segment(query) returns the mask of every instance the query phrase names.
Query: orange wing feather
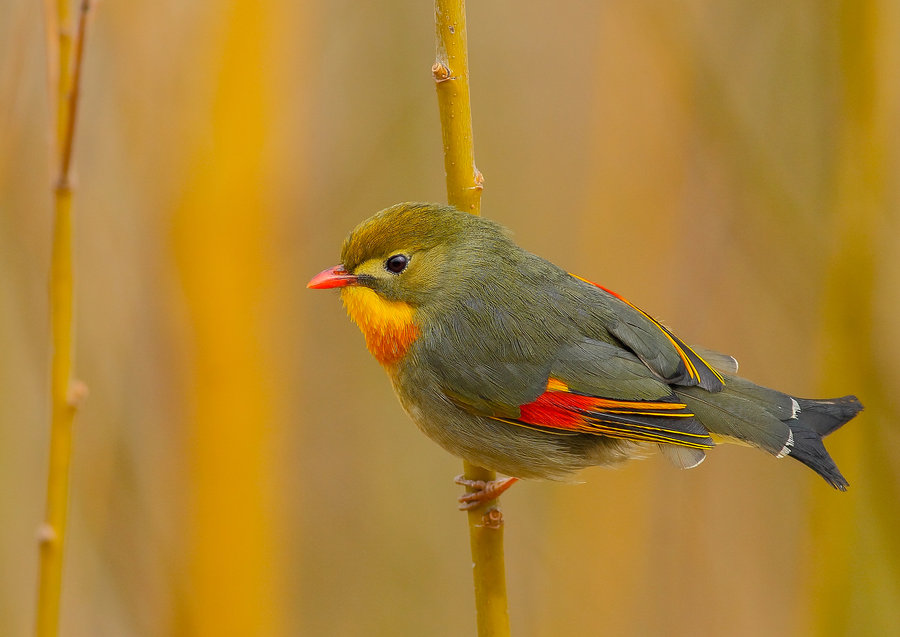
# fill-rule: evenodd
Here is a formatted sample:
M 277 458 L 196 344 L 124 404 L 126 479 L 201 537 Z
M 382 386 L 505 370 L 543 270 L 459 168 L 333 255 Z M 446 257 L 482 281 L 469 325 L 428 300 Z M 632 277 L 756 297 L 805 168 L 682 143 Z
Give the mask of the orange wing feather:
M 699 449 L 711 448 L 714 444 L 706 431 L 702 429 L 684 403 L 669 401 L 636 401 L 618 400 L 587 395 L 571 391 L 566 384 L 558 379 L 550 378 L 545 392 L 532 402 L 520 406 L 520 416 L 516 419 L 496 419 L 510 423 L 557 434 L 569 435 L 583 433 L 640 441 L 672 444 Z

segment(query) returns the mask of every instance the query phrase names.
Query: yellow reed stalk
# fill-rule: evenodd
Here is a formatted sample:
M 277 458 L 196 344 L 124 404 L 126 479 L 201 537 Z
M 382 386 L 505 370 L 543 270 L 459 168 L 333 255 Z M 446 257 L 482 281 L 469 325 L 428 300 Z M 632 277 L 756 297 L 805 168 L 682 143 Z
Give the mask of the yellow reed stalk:
M 435 0 L 436 60 L 432 70 L 436 84 L 441 124 L 448 197 L 448 202 L 461 210 L 479 215 L 483 178 L 475 165 L 469 88 L 465 4 L 464 0 Z M 496 637 L 510 635 L 503 549 L 503 520 L 498 499 L 480 505 L 468 511 L 468 522 L 472 559 L 478 633 L 479 637 Z M 497 479 L 495 472 L 464 462 L 464 475 L 467 480 L 488 481 Z
M 273 10 L 268 4 L 232 3 L 216 10 L 222 25 L 208 44 L 216 62 L 207 74 L 213 84 L 213 101 L 205 111 L 213 135 L 199 134 L 184 140 L 192 156 L 185 197 L 175 213 L 173 240 L 191 328 L 190 503 L 189 561 L 190 592 L 182 634 L 193 637 L 270 636 L 286 634 L 282 604 L 277 512 L 274 495 L 276 381 L 269 339 L 274 308 L 271 292 L 275 274 L 272 261 L 273 229 L 272 206 L 267 203 L 268 145 L 273 137 L 271 60 L 267 53 L 267 34 L 271 33 Z
M 475 165 L 469 87 L 465 4 L 464 0 L 435 0 L 436 39 L 436 60 L 432 70 L 436 84 L 441 125 L 448 196 L 448 202 L 461 210 L 479 215 L 483 178 Z
M 877 326 L 884 311 L 885 269 L 895 238 L 883 230 L 898 220 L 896 207 L 891 208 L 891 135 L 885 95 L 899 68 L 896 59 L 884 55 L 878 45 L 886 32 L 885 14 L 876 0 L 843 0 L 835 6 L 840 18 L 836 46 L 841 82 L 837 122 L 841 124 L 835 156 L 833 209 L 826 221 L 831 252 L 824 286 L 821 335 L 828 379 L 825 392 L 854 388 L 867 408 L 861 417 L 828 439 L 852 486 L 847 497 L 834 498 L 817 490 L 813 496 L 813 530 L 809 544 L 809 600 L 813 634 L 887 635 L 895 633 L 900 622 L 897 600 L 900 593 L 900 557 L 895 546 L 900 524 L 896 503 L 899 493 L 891 453 L 898 412 L 895 391 Z
M 83 386 L 72 381 L 74 279 L 72 265 L 72 191 L 70 183 L 70 172 L 87 16 L 90 6 L 88 0 L 82 0 L 76 41 L 72 39 L 72 19 L 68 0 L 59 0 L 54 7 L 46 6 L 48 65 L 51 78 L 56 75 L 56 154 L 58 169 L 54 191 L 54 220 L 49 291 L 52 353 L 51 370 L 51 423 L 47 493 L 45 520 L 40 530 L 40 563 L 38 597 L 36 612 L 36 636 L 50 637 L 58 634 L 69 485 L 69 470 L 72 447 L 72 427 L 79 397 L 83 392 Z
M 499 500 L 492 500 L 468 511 L 468 523 L 473 569 L 473 574 L 476 609 L 477 633 L 479 637 L 508 637 L 510 633 L 503 544 L 503 517 L 499 507 Z M 468 480 L 487 481 L 496 479 L 496 473 L 464 461 L 464 475 Z

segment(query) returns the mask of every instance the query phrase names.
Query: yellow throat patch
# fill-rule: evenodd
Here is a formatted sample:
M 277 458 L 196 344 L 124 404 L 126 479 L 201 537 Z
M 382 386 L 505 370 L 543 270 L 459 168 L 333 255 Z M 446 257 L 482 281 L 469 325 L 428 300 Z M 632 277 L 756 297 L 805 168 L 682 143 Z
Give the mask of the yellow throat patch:
M 409 347 L 419 337 L 419 329 L 414 320 L 414 310 L 409 304 L 399 301 L 392 301 L 385 299 L 368 287 L 350 285 L 341 289 L 341 298 L 349 316 L 359 327 L 363 334 L 369 351 L 384 366 L 392 365 L 404 357 Z

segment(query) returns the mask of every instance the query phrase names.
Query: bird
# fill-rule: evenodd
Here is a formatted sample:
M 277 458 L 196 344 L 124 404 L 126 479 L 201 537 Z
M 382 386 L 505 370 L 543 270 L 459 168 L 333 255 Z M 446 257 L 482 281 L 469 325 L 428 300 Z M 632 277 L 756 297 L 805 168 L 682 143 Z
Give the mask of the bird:
M 752 383 L 738 375 L 737 359 L 706 348 L 687 344 L 667 327 L 617 293 L 571 273 L 517 246 L 508 230 L 492 220 L 440 204 L 409 202 L 392 205 L 358 224 L 343 241 L 339 265 L 323 270 L 308 282 L 309 289 L 338 289 L 349 318 L 359 326 L 369 351 L 385 370 L 402 406 L 419 429 L 449 453 L 508 477 L 486 483 L 456 480 L 475 489 L 460 498 L 461 508 L 470 508 L 496 497 L 519 479 L 572 480 L 577 472 L 591 466 L 613 467 L 656 450 L 682 469 L 696 468 L 716 445 L 729 442 L 757 448 L 777 458 L 792 458 L 812 469 L 833 487 L 844 492 L 849 485 L 821 441 L 863 410 L 855 395 L 823 400 L 805 399 Z

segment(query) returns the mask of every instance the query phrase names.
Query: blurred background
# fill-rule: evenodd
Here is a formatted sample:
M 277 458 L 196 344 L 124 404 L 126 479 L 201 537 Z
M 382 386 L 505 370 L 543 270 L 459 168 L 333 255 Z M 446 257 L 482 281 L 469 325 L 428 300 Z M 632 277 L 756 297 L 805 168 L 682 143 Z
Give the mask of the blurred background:
M 469 635 L 475 628 L 465 516 L 456 510 L 458 462 L 420 434 L 407 418 L 335 294 L 305 290 L 309 277 L 336 262 L 345 232 L 373 212 L 401 200 L 445 200 L 439 126 L 433 80 L 433 8 L 429 2 L 106 2 L 98 3 L 90 25 L 76 146 L 77 376 L 91 388 L 76 425 L 61 634 L 69 637 L 235 635 Z M 889 0 L 524 2 L 492 0 L 468 7 L 476 158 L 486 180 L 482 212 L 512 228 L 522 246 L 623 294 L 693 342 L 734 354 L 747 378 L 806 397 L 859 394 L 867 411 L 827 442 L 852 489 L 840 495 L 800 464 L 743 448 L 718 448 L 698 469 L 682 473 L 655 456 L 617 471 L 590 470 L 578 486 L 525 482 L 504 496 L 511 621 L 515 635 L 884 635 L 900 633 L 900 337 L 896 320 L 900 306 L 900 4 Z M 35 534 L 43 513 L 49 419 L 47 284 L 51 225 L 50 125 L 41 2 L 2 0 L 0 9 L 0 634 L 25 635 L 32 631 L 37 565 Z

